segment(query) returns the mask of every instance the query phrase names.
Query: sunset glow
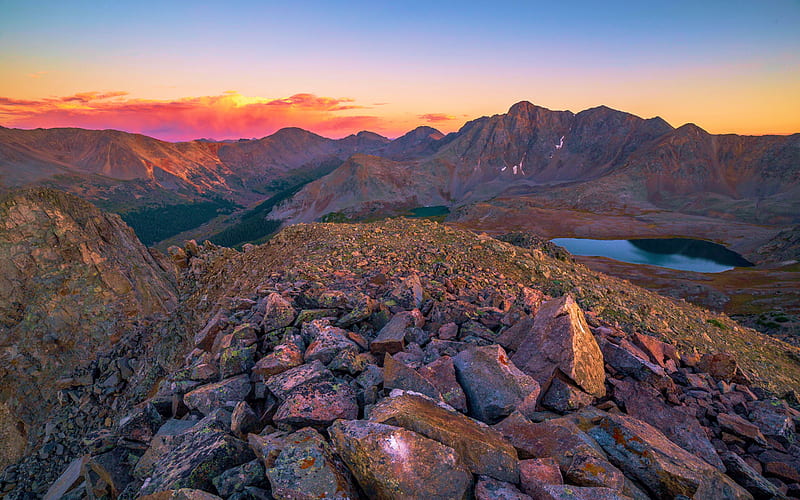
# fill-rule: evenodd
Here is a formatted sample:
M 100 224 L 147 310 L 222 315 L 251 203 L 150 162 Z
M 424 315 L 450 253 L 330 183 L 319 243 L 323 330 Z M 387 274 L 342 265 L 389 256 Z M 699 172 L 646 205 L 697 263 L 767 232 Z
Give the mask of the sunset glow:
M 800 6 L 790 0 L 773 0 L 758 3 L 678 2 L 633 6 L 628 2 L 606 2 L 600 12 L 594 2 L 575 2 L 565 6 L 533 2 L 493 2 L 491 7 L 455 2 L 406 2 L 390 6 L 356 1 L 341 5 L 311 1 L 299 6 L 269 2 L 235 2 L 222 11 L 216 4 L 171 2 L 168 7 L 148 1 L 133 3 L 4 1 L 0 25 L 0 126 L 25 128 L 52 127 L 114 128 L 173 141 L 201 138 L 228 139 L 263 137 L 285 126 L 298 126 L 329 137 L 340 137 L 366 129 L 394 138 L 419 125 L 434 126 L 447 134 L 473 118 L 505 112 L 515 101 L 526 100 L 551 109 L 578 111 L 603 104 L 644 117 L 660 116 L 676 127 L 691 121 L 713 133 L 780 134 L 800 132 Z

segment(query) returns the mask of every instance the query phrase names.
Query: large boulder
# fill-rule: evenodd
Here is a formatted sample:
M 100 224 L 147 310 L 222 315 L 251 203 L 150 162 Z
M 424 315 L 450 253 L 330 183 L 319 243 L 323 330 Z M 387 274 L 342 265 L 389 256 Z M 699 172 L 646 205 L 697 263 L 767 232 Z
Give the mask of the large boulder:
M 524 372 L 536 379 L 542 387 L 548 387 L 558 370 L 578 385 L 582 390 L 596 397 L 605 396 L 605 376 L 603 355 L 586 322 L 583 312 L 570 295 L 566 295 L 560 298 L 545 302 L 538 311 L 531 329 L 512 358 L 513 362 Z
M 266 470 L 266 474 L 272 487 L 272 495 L 279 500 L 347 499 L 357 499 L 358 496 L 349 473 L 334 456 L 328 444 L 319 432 L 311 428 L 304 428 L 285 437 L 284 441 L 285 445 L 276 458 L 272 467 Z
M 597 425 L 587 432 L 601 445 L 611 461 L 628 475 L 637 480 L 653 495 L 658 498 L 673 498 L 680 495 L 696 499 L 752 499 L 750 494 L 712 466 L 672 442 L 657 429 L 644 422 L 629 416 L 607 414 L 601 417 Z
M 436 399 L 442 399 L 442 395 L 432 382 L 410 367 L 392 357 L 390 353 L 386 353 L 384 359 L 384 388 L 388 390 L 395 389 L 399 389 L 421 393 Z
M 195 409 L 206 415 L 218 408 L 225 408 L 233 410 L 238 403 L 246 398 L 251 390 L 251 383 L 248 375 L 240 375 L 214 383 L 201 386 L 184 395 L 184 403 L 191 409 Z
M 358 406 L 355 393 L 349 385 L 335 380 L 316 380 L 298 386 L 288 394 L 283 402 L 278 408 L 273 418 L 275 424 L 284 424 L 297 427 L 309 425 L 325 426 L 337 419 L 353 419 L 358 417 Z
M 492 425 L 522 406 L 527 410 L 533 409 L 541 387 L 534 379 L 517 368 L 509 359 L 503 348 L 496 344 L 488 346 L 467 349 L 456 355 L 453 360 L 456 371 L 456 376 L 466 395 L 471 416 Z
M 438 442 L 402 428 L 374 422 L 354 420 L 338 420 L 329 429 L 330 436 L 338 453 L 352 472 L 365 494 L 370 498 L 385 500 L 398 498 L 428 500 L 433 499 L 463 499 L 467 497 L 472 481 L 472 475 L 453 449 Z
M 513 446 L 497 431 L 481 423 L 436 403 L 433 399 L 410 393 L 404 393 L 383 400 L 374 407 L 370 413 L 370 420 L 377 422 L 405 428 L 446 445 L 454 450 L 472 473 L 490 476 L 500 480 L 515 483 L 519 481 L 519 472 L 517 454 Z

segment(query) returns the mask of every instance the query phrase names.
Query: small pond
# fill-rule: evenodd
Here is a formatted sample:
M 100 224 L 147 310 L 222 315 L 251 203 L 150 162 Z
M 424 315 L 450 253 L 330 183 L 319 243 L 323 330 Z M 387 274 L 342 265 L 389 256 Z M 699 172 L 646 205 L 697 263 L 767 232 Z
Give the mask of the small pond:
M 708 273 L 722 272 L 737 267 L 746 267 L 754 265 L 738 254 L 721 245 L 701 240 L 681 238 L 615 240 L 604 240 L 569 238 L 555 238 L 552 242 L 567 249 L 571 254 L 585 256 L 600 256 L 635 264 L 645 264 L 681 270 Z
M 414 218 L 422 218 L 443 216 L 448 215 L 450 211 L 447 206 L 441 205 L 443 206 L 437 206 L 417 207 L 409 211 L 410 214 L 409 217 Z

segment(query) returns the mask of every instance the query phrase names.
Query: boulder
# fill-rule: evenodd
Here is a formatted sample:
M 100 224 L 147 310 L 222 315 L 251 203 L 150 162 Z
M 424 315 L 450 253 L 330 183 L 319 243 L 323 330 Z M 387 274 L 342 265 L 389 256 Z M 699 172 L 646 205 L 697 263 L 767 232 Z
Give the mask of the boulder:
M 155 463 L 150 478 L 145 480 L 139 494 L 146 495 L 165 490 L 188 488 L 210 490 L 213 486 L 211 480 L 230 468 L 252 461 L 255 457 L 246 443 L 229 435 L 225 423 L 207 417 L 184 435 L 184 439 L 176 446 L 170 450 Z
M 466 396 L 456 377 L 453 359 L 449 356 L 445 355 L 422 367 L 417 372 L 431 382 L 435 388 L 439 391 L 442 396 L 442 400 L 457 410 L 467 414 L 468 410 Z
M 594 401 L 594 397 L 581 390 L 563 376 L 556 376 L 552 381 L 550 386 L 541 401 L 541 405 L 552 410 L 562 413 L 572 412 L 590 405 Z
M 619 346 L 607 340 L 601 342 L 602 352 L 606 363 L 621 376 L 629 376 L 641 382 L 647 383 L 660 390 L 673 388 L 674 384 L 663 368 L 647 359 L 647 355 L 643 353 L 629 342 L 623 339 Z
M 338 419 L 354 419 L 358 417 L 358 406 L 355 393 L 351 387 L 347 384 L 333 380 L 315 380 L 295 387 L 287 396 L 274 415 L 273 420 L 276 424 L 283 424 L 298 427 L 310 425 L 326 426 Z
M 265 299 L 264 312 L 264 318 L 261 323 L 261 326 L 265 332 L 268 332 L 289 326 L 291 325 L 295 318 L 296 312 L 290 303 L 278 293 L 272 293 Z
M 499 432 L 485 425 L 444 406 L 431 399 L 413 393 L 405 393 L 382 400 L 370 411 L 370 420 L 408 429 L 452 448 L 472 473 L 486 475 L 503 481 L 518 483 L 519 475 L 516 450 Z
M 600 418 L 598 424 L 587 431 L 604 449 L 612 463 L 637 480 L 657 498 L 673 498 L 679 495 L 697 499 L 746 499 L 753 498 L 750 494 L 712 466 L 676 445 L 655 428 L 646 423 L 629 416 L 607 414 Z
M 511 360 L 524 372 L 533 377 L 543 387 L 548 387 L 558 370 L 575 382 L 582 390 L 596 397 L 605 396 L 605 376 L 603 355 L 586 322 L 583 312 L 569 294 L 543 303 L 535 317 L 533 325 Z
M 289 342 L 275 346 L 271 352 L 260 359 L 252 369 L 252 373 L 258 376 L 261 380 L 265 380 L 273 375 L 279 374 L 287 370 L 303 364 L 304 350 L 294 342 Z
M 440 443 L 403 428 L 367 421 L 349 420 L 339 420 L 328 429 L 331 439 L 338 453 L 352 472 L 361 488 L 369 498 L 388 500 L 398 498 L 427 500 L 432 499 L 465 499 L 470 492 L 472 476 L 453 449 Z
M 57 500 L 61 498 L 80 484 L 83 480 L 83 472 L 84 468 L 88 462 L 89 456 L 83 456 L 73 460 L 55 482 L 52 483 L 44 496 L 44 500 Z
M 750 410 L 748 417 L 751 422 L 758 426 L 762 433 L 771 436 L 781 439 L 788 444 L 795 442 L 796 438 L 794 430 L 795 425 L 789 408 L 785 401 L 774 399 L 755 401 L 748 405 Z
M 708 373 L 718 380 L 723 380 L 729 382 L 734 381 L 738 366 L 736 360 L 731 353 L 720 352 L 719 353 L 705 354 L 701 357 L 698 367 L 700 371 Z
M 593 455 L 588 455 L 578 454 L 573 457 L 572 463 L 565 473 L 565 478 L 568 483 L 580 486 L 595 487 L 607 487 L 615 490 L 622 491 L 625 483 L 625 477 L 623 473 L 604 459 L 600 459 Z
M 584 487 L 569 485 L 542 485 L 535 488 L 531 494 L 532 497 L 538 500 L 631 500 L 629 497 L 616 490 L 602 487 Z
M 495 342 L 502 346 L 507 350 L 512 351 L 517 351 L 525 340 L 528 334 L 532 330 L 534 323 L 534 318 L 527 316 L 505 329 L 496 337 Z
M 348 499 L 357 499 L 358 495 L 352 481 L 350 474 L 334 456 L 327 442 L 317 431 L 311 428 L 304 428 L 285 437 L 284 441 L 285 445 L 271 467 L 265 471 L 272 488 L 272 495 L 279 500 Z
M 391 354 L 386 353 L 384 357 L 383 373 L 384 381 L 384 388 L 388 390 L 395 389 L 399 389 L 421 393 L 426 395 L 435 399 L 442 399 L 442 396 L 433 383 L 411 368 L 393 358 Z
M 191 409 L 195 409 L 206 415 L 218 408 L 227 408 L 231 410 L 235 407 L 238 402 L 245 400 L 251 390 L 251 384 L 248 375 L 241 375 L 214 383 L 201 386 L 184 395 L 184 403 Z
M 222 350 L 219 365 L 220 376 L 224 379 L 245 373 L 249 373 L 255 364 L 256 345 L 246 347 L 232 346 Z
M 235 435 L 243 439 L 248 433 L 253 432 L 259 427 L 259 419 L 248 403 L 244 401 L 240 401 L 233 410 L 231 417 L 231 432 Z
M 714 447 L 691 409 L 686 407 L 673 407 L 664 402 L 660 394 L 653 388 L 628 380 L 613 381 L 615 399 L 625 407 L 627 414 L 645 422 L 657 428 L 662 432 L 673 442 L 689 452 L 701 458 L 719 470 L 724 472 L 724 467 Z
M 739 456 L 732 452 L 725 452 L 721 454 L 721 458 L 726 468 L 726 473 L 740 485 L 750 492 L 757 499 L 763 499 L 784 498 L 776 486 L 771 483 L 758 472 L 749 465 Z
M 378 333 L 376 337 L 370 344 L 370 351 L 374 354 L 378 355 L 386 353 L 394 354 L 403 350 L 405 346 L 406 329 L 413 326 L 419 326 L 422 320 L 421 313 L 417 310 L 411 311 L 403 311 L 396 314 L 390 320 Z
M 138 497 L 139 500 L 223 500 L 219 496 L 201 490 L 189 488 L 183 488 L 175 490 L 168 490 Z
M 137 478 L 142 479 L 150 475 L 155 464 L 175 447 L 183 441 L 183 434 L 197 424 L 197 421 L 193 421 L 170 419 L 165 422 L 150 441 L 149 446 L 143 455 L 140 457 L 133 470 L 132 475 Z
M 323 320 L 316 320 L 303 326 L 304 335 L 308 326 L 312 333 L 312 340 L 305 351 L 304 360 L 307 363 L 317 360 L 326 365 L 331 362 L 338 352 L 344 349 L 359 347 L 353 341 L 349 339 L 347 330 L 324 324 Z
M 251 461 L 227 470 L 221 474 L 213 478 L 212 482 L 217 491 L 222 497 L 227 498 L 236 493 L 245 491 L 246 486 L 263 486 L 267 481 L 263 464 L 258 460 Z
M 571 465 L 573 457 L 578 454 L 594 456 L 605 460 L 605 456 L 597 444 L 571 420 L 565 417 L 553 419 L 538 423 L 531 422 L 517 411 L 493 427 L 504 435 L 518 451 L 520 458 L 542 458 L 551 457 L 557 461 L 562 472 L 566 472 Z
M 767 446 L 767 441 L 757 426 L 743 418 L 735 414 L 719 413 L 716 417 L 719 424 L 722 429 L 729 431 L 737 435 L 748 439 L 763 446 Z
M 422 306 L 423 296 L 423 290 L 420 278 L 417 274 L 412 274 L 405 278 L 397 285 L 393 289 L 390 293 L 387 303 L 391 307 L 396 307 L 405 310 L 417 309 Z
M 146 443 L 149 442 L 158 430 L 163 421 L 155 406 L 151 403 L 147 402 L 135 408 L 119 421 L 117 425 L 117 434 L 127 439 Z
M 139 457 L 123 447 L 117 447 L 109 451 L 91 458 L 87 465 L 99 478 L 106 486 L 113 498 L 117 498 L 120 494 L 133 479 L 131 472 Z
M 520 474 L 520 484 L 524 492 L 533 492 L 538 485 L 549 484 L 554 485 L 563 484 L 563 478 L 558 463 L 552 458 L 549 457 L 545 458 L 541 458 L 522 460 L 519 462 Z
M 539 384 L 531 377 L 524 373 L 511 362 L 502 347 L 498 345 L 492 345 L 464 350 L 453 358 L 457 379 L 466 394 L 470 415 L 487 423 L 493 424 L 522 406 L 527 410 L 533 410 L 540 389 Z
M 660 341 L 654 337 L 637 332 L 634 332 L 634 341 L 642 350 L 648 354 L 651 360 L 663 368 L 667 368 L 669 360 L 676 364 L 680 362 L 680 358 L 675 347 L 675 346 Z
M 522 492 L 515 486 L 507 482 L 497 480 L 487 476 L 480 476 L 475 487 L 475 496 L 476 500 L 534 500 L 530 496 Z
M 333 380 L 334 376 L 320 361 L 316 360 L 313 362 L 301 365 L 272 376 L 265 380 L 265 384 L 270 391 L 281 401 L 285 400 L 290 392 L 300 385 L 318 380 Z

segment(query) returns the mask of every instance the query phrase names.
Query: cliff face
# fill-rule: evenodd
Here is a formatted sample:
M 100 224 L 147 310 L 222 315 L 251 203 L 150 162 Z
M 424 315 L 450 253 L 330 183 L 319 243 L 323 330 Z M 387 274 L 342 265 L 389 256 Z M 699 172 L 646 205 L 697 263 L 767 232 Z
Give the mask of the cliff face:
M 0 200 L 0 402 L 6 411 L 0 411 L 1 427 L 17 429 L 22 436 L 27 426 L 37 423 L 54 403 L 57 381 L 81 363 L 91 360 L 99 348 L 111 345 L 118 340 L 123 330 L 142 318 L 171 311 L 176 304 L 174 273 L 148 251 L 118 216 L 103 213 L 90 204 L 73 196 L 46 188 L 17 192 Z

